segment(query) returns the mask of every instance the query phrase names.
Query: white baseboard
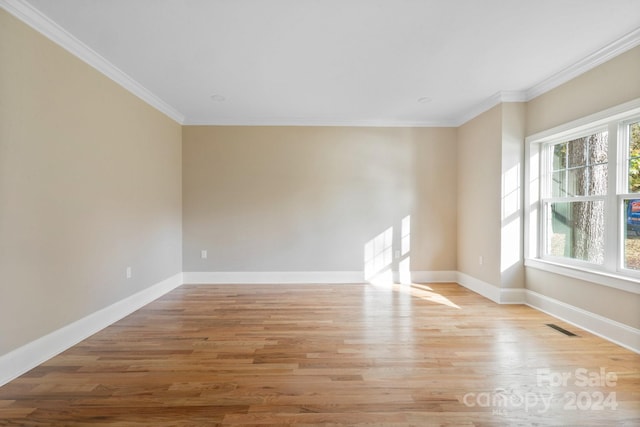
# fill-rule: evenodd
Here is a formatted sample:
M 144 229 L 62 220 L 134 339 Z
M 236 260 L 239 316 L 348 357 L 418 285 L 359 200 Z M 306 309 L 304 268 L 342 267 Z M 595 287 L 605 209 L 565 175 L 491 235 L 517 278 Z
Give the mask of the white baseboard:
M 499 304 L 525 304 L 525 288 L 500 288 L 461 272 L 457 272 L 457 278 L 456 282 L 462 286 L 487 298 Z
M 457 271 L 412 271 L 411 276 L 412 282 L 419 283 L 457 283 Z
M 457 272 L 457 278 L 456 282 L 462 286 L 487 298 L 497 303 L 500 303 L 501 295 L 500 288 L 478 279 L 461 272 Z
M 364 273 L 360 271 L 307 271 L 293 272 L 184 272 L 184 284 L 334 284 L 365 283 Z M 411 271 L 411 281 L 418 283 L 437 283 L 450 282 L 455 283 L 457 278 L 457 271 Z M 392 272 L 394 280 L 398 281 L 398 272 Z
M 526 304 L 531 307 L 578 327 L 637 353 L 640 353 L 640 330 L 599 315 L 532 291 L 527 289 L 526 294 Z
M 14 379 L 115 322 L 121 319 L 170 291 L 180 286 L 183 282 L 182 273 L 178 273 L 148 288 L 87 316 L 10 352 L 0 357 L 0 386 Z
M 500 304 L 526 304 L 526 290 L 523 288 L 500 288 Z
M 364 276 L 362 271 L 306 271 L 292 272 L 287 272 L 183 272 L 183 278 L 184 284 L 312 284 L 365 283 Z

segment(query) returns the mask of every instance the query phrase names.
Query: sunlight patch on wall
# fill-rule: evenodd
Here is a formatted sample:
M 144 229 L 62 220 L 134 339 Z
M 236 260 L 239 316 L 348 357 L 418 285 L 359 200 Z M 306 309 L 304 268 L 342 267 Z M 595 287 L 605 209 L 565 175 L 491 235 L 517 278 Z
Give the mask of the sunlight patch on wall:
M 388 228 L 364 244 L 364 274 L 365 280 L 371 283 L 376 282 L 376 284 L 411 283 L 411 261 L 410 257 L 411 243 L 411 216 L 407 215 L 401 220 Z
M 502 174 L 502 193 L 503 197 L 502 206 L 502 220 L 506 220 L 512 215 L 519 213 L 520 209 L 521 191 L 521 183 L 520 165 L 518 164 Z
M 391 267 L 393 256 L 393 227 L 390 227 L 376 236 L 365 244 L 364 253 L 365 253 L 364 268 L 364 274 L 365 280 L 370 280 L 387 268 Z
M 502 174 L 502 199 L 501 264 L 501 272 L 504 272 L 521 261 L 521 210 L 520 206 L 521 196 L 521 171 L 520 164 L 517 164 Z
M 410 266 L 410 257 L 406 257 L 399 262 L 399 282 L 402 284 L 411 284 L 412 280 Z
M 410 243 L 411 233 L 411 219 L 410 215 L 409 215 L 402 219 L 401 226 L 401 255 L 403 256 L 407 255 L 410 251 L 411 241 Z

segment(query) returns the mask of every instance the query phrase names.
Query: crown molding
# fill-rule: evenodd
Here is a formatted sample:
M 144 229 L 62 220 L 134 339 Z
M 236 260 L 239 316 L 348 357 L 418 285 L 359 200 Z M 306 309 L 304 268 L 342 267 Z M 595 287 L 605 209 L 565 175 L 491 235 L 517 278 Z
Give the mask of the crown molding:
M 469 121 L 499 104 L 507 102 L 527 102 L 525 91 L 500 91 L 468 110 L 457 118 L 454 122 L 456 127 L 461 125 Z
M 561 85 L 635 47 L 640 45 L 640 27 L 617 40 L 602 48 L 572 65 L 558 72 L 527 89 L 522 91 L 502 91 L 497 93 L 471 108 L 459 116 L 454 120 L 455 126 L 459 126 L 487 111 L 502 102 L 527 102 Z
M 527 101 L 537 97 L 586 72 L 635 47 L 640 45 L 640 27 L 619 39 L 595 52 L 572 65 L 564 69 L 533 86 L 526 91 L 526 95 Z
M 83 43 L 45 15 L 23 0 L 0 0 L 0 7 L 29 26 L 68 51 L 150 105 L 180 124 L 184 124 L 185 116 L 132 78 L 92 49 Z
M 329 127 L 457 127 L 456 120 L 441 120 L 421 121 L 399 120 L 364 119 L 352 120 L 330 119 L 298 118 L 280 118 L 258 117 L 242 119 L 224 118 L 219 117 L 214 120 L 200 119 L 190 120 L 188 119 L 182 124 L 186 126 L 306 126 Z

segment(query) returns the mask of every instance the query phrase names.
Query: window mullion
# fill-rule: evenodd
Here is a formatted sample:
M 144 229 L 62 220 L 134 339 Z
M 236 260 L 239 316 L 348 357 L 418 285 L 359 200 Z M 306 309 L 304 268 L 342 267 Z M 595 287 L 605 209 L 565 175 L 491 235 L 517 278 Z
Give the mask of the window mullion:
M 549 145 L 541 145 L 539 153 L 540 153 L 540 188 L 538 210 L 539 208 L 538 229 L 538 234 L 537 238 L 538 242 L 537 248 L 538 256 L 542 258 L 547 250 L 548 243 L 546 238 L 547 222 L 547 204 L 545 200 L 547 198 L 552 194 L 552 182 L 553 178 L 552 173 L 553 165 L 552 157 L 549 151 Z
M 611 122 L 608 127 L 608 170 L 607 195 L 605 203 L 605 251 L 604 266 L 609 271 L 618 271 L 620 258 L 621 242 L 619 225 L 620 211 L 620 201 L 618 200 L 617 193 L 619 186 L 619 149 L 618 126 L 617 122 Z

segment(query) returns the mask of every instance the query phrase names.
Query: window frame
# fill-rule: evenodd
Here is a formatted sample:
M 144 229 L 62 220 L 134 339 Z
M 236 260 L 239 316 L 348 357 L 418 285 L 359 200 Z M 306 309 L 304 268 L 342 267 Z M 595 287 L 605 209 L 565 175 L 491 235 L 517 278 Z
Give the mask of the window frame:
M 547 155 L 546 151 L 550 151 L 558 144 L 567 143 L 576 139 L 595 134 L 610 131 L 608 126 L 586 127 L 573 134 L 567 134 L 559 138 L 553 138 L 541 144 L 541 153 L 546 154 L 541 159 L 541 178 L 540 201 L 541 205 L 540 232 L 540 251 L 539 255 L 541 259 L 561 264 L 565 263 L 577 267 L 606 271 L 607 257 L 608 253 L 607 248 L 606 235 L 603 243 L 604 257 L 602 265 L 575 258 L 561 257 L 546 253 L 546 249 L 549 244 L 548 237 L 549 223 L 550 219 L 546 213 L 553 203 L 595 202 L 600 201 L 604 203 L 605 217 L 605 230 L 606 228 L 606 218 L 609 213 L 607 203 L 608 194 L 600 195 L 578 195 L 554 196 L 552 174 L 553 170 L 553 160 L 551 155 Z M 567 163 L 565 170 L 569 172 L 570 168 Z M 608 158 L 607 167 L 609 167 L 610 160 Z
M 619 141 L 618 145 L 619 151 L 619 162 L 621 171 L 618 177 L 617 186 L 618 191 L 616 195 L 619 209 L 618 215 L 619 227 L 618 233 L 620 237 L 617 247 L 618 255 L 618 269 L 626 273 L 627 272 L 632 276 L 640 278 L 640 270 L 624 269 L 625 247 L 624 237 L 626 233 L 627 226 L 625 204 L 625 200 L 635 200 L 640 199 L 640 192 L 636 193 L 629 192 L 629 164 L 630 158 L 628 154 L 630 149 L 629 144 L 630 139 L 629 128 L 631 124 L 640 123 L 640 110 L 636 115 L 632 115 L 626 119 L 619 122 L 618 130 L 619 134 Z
M 640 193 L 628 193 L 628 137 L 623 129 L 640 119 L 640 98 L 634 100 L 527 137 L 525 141 L 525 207 L 524 212 L 525 237 L 525 266 L 547 271 L 635 293 L 640 294 L 640 270 L 624 269 L 624 245 L 626 225 L 624 201 L 628 199 L 640 199 Z M 543 209 L 553 201 L 575 201 L 604 199 L 605 221 L 604 263 L 598 264 L 571 258 L 548 255 L 544 254 L 547 226 Z M 552 197 L 550 178 L 547 173 L 552 167 L 552 156 L 544 154 L 554 145 L 604 130 L 608 131 L 608 179 L 607 194 L 603 196 L 580 196 Z

